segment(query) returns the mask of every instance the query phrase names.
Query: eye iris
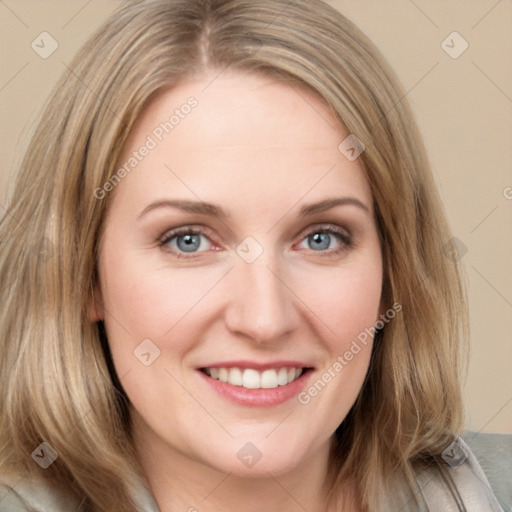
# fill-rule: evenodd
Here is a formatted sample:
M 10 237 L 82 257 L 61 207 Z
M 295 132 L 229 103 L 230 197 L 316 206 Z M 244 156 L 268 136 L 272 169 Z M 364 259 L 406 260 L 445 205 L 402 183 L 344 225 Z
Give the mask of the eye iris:
M 198 249 L 200 245 L 200 235 L 194 234 L 188 234 L 177 237 L 177 245 L 179 249 L 185 252 L 192 252 Z
M 313 244 L 310 244 L 310 248 L 317 249 L 327 249 L 329 246 L 330 239 L 330 235 L 325 233 L 316 233 L 312 235 L 311 234 L 310 238 L 313 242 Z

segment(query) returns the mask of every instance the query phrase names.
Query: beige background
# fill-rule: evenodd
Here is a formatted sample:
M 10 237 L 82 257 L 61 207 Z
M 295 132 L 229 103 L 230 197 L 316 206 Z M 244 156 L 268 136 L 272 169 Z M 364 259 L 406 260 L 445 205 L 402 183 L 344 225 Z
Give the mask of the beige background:
M 389 60 L 402 80 L 423 132 L 454 234 L 468 249 L 462 260 L 465 265 L 470 296 L 472 336 L 471 359 L 465 393 L 468 412 L 467 427 L 477 431 L 512 433 L 512 341 L 510 331 L 512 312 L 512 64 L 512 0 L 428 0 L 330 0 L 337 7 L 367 33 Z M 14 164 L 20 159 L 35 117 L 51 88 L 78 47 L 92 31 L 119 3 L 114 1 L 86 0 L 0 0 L 0 110 L 2 122 L 0 132 L 0 206 L 3 213 Z M 31 43 L 45 30 L 58 42 L 58 49 L 47 59 L 41 58 L 31 47 Z M 455 60 L 444 51 L 440 43 L 456 30 L 468 44 L 468 49 Z M 463 40 L 451 37 L 447 42 L 453 52 L 460 48 Z

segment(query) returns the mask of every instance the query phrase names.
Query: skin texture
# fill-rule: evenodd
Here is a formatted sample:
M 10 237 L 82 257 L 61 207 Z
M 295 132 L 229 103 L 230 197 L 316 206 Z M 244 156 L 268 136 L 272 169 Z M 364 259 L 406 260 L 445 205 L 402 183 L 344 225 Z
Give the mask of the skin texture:
M 212 390 L 197 369 L 222 361 L 245 360 L 263 362 L 297 359 L 314 368 L 304 389 L 312 385 L 351 345 L 358 335 L 377 321 L 381 309 L 382 259 L 369 186 L 359 161 L 349 161 L 337 148 L 347 134 L 320 99 L 266 77 L 225 72 L 205 88 L 215 75 L 196 78 L 154 98 L 136 124 L 119 160 L 120 166 L 142 145 L 157 127 L 192 96 L 199 102 L 115 188 L 101 238 L 99 259 L 100 303 L 94 311 L 95 319 L 104 318 L 115 367 L 132 405 L 135 444 L 145 476 L 162 512 L 173 510 L 241 510 L 324 511 L 324 479 L 332 435 L 353 404 L 363 384 L 371 353 L 371 340 L 306 406 L 294 398 L 274 407 L 250 407 L 234 403 Z M 190 259 L 178 258 L 177 238 L 162 247 L 161 241 L 170 230 L 184 226 L 205 227 L 199 250 Z M 167 199 L 200 200 L 220 206 L 230 214 L 226 220 L 163 206 L 141 214 L 151 203 Z M 301 206 L 334 197 L 356 197 L 369 211 L 348 203 L 305 218 L 298 217 Z M 328 249 L 317 249 L 310 236 L 329 225 L 337 226 L 352 239 L 349 246 L 334 234 L 328 237 Z M 147 367 L 133 353 L 144 339 L 150 339 L 161 354 Z M 248 441 L 258 448 L 262 458 L 252 467 L 245 466 L 236 455 Z M 251 264 L 243 259 L 236 250 L 248 235 L 254 239 L 248 251 L 264 250 Z

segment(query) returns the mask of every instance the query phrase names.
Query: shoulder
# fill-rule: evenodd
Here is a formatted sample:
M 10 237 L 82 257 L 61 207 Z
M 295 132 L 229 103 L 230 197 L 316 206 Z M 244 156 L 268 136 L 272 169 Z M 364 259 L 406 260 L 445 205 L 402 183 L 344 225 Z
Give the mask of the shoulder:
M 32 480 L 18 476 L 0 475 L 0 512 L 80 512 L 84 510 L 80 499 L 72 492 L 48 480 L 42 479 Z M 158 507 L 145 483 L 141 480 L 137 488 L 132 491 L 137 510 L 141 512 L 158 512 Z
M 484 433 L 473 432 L 469 431 L 463 436 L 464 440 L 467 444 L 476 458 L 481 468 L 487 479 L 490 486 L 504 510 L 512 510 L 512 434 Z
M 443 461 L 440 467 L 422 471 L 417 476 L 420 491 L 431 510 L 442 510 L 446 512 L 452 511 L 465 510 L 469 512 L 502 512 L 509 509 L 510 505 L 511 474 L 512 468 L 512 436 L 496 434 L 477 434 L 473 432 L 467 432 L 463 438 L 459 437 L 444 450 L 442 457 Z
M 8 485 L 0 484 L 0 512 L 26 512 L 30 510 L 27 506 L 22 500 L 15 490 L 9 487 Z
M 78 512 L 80 509 L 80 501 L 75 495 L 43 479 L 33 480 L 18 476 L 0 475 L 0 512 Z

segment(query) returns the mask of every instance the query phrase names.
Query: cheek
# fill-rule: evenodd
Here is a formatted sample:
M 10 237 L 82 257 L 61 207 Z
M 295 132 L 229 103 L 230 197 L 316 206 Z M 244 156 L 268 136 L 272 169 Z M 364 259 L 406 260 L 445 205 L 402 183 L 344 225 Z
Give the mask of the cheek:
M 174 355 L 186 349 L 194 338 L 192 334 L 194 326 L 201 327 L 198 314 L 207 303 L 209 292 L 222 277 L 225 270 L 199 267 L 175 270 L 156 266 L 151 268 L 143 264 L 139 258 L 135 257 L 116 261 L 115 265 L 104 266 L 101 278 L 103 302 L 105 307 L 105 321 L 107 326 L 112 353 L 120 362 L 123 358 L 123 352 L 129 354 L 145 339 L 151 339 L 161 350 L 171 343 Z M 176 336 L 184 326 L 187 330 L 188 336 Z
M 302 285 L 300 293 L 304 301 L 317 316 L 323 325 L 324 339 L 329 345 L 332 350 L 337 352 L 344 351 L 351 342 L 367 329 L 373 326 L 378 319 L 381 298 L 382 276 L 382 271 L 380 263 L 356 268 L 341 268 L 323 275 L 317 275 L 314 280 L 310 280 L 310 287 Z
M 329 354 L 315 377 L 298 397 L 299 403 L 323 421 L 324 428 L 329 432 L 334 432 L 349 412 L 361 390 L 366 376 L 372 352 L 374 327 L 379 317 L 379 309 L 381 297 L 382 274 L 380 260 L 377 256 L 373 264 L 341 267 L 333 273 L 317 275 L 313 286 L 307 287 L 303 285 L 301 291 L 304 300 L 315 314 L 317 318 L 315 322 L 317 334 Z

